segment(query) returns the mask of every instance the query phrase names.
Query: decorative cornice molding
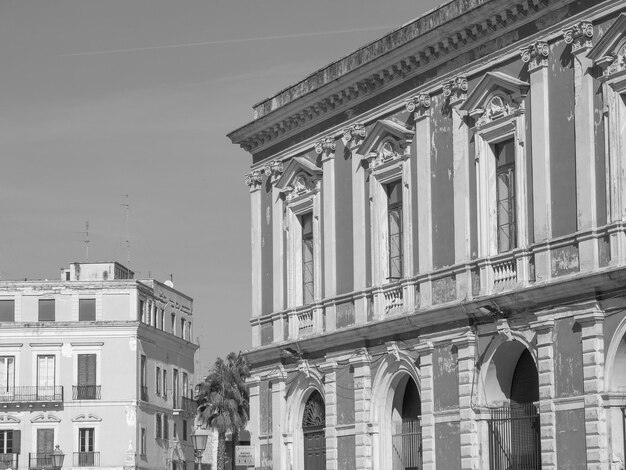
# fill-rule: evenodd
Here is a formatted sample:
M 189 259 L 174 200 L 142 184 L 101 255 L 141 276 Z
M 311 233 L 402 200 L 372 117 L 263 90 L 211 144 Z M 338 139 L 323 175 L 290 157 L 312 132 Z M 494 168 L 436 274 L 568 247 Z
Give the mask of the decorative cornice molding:
M 550 52 L 548 43 L 544 41 L 537 41 L 521 49 L 520 52 L 522 61 L 529 64 L 529 73 L 537 69 L 548 65 L 547 56 L 548 58 Z
M 359 146 L 363 141 L 367 134 L 366 130 L 364 125 L 360 123 L 356 123 L 344 129 L 342 139 L 344 146 L 348 146 L 352 150 Z
M 450 104 L 452 105 L 457 104 L 465 100 L 467 96 L 468 86 L 468 82 L 466 76 L 456 76 L 443 84 L 443 93 L 444 97 L 448 98 Z
M 263 181 L 263 171 L 258 169 L 254 170 L 245 176 L 245 184 L 249 187 L 251 191 L 258 189 L 261 185 Z
M 336 146 L 335 138 L 331 136 L 327 136 L 316 142 L 315 143 L 315 152 L 319 155 L 321 155 L 323 159 L 333 158 L 335 154 Z
M 592 47 L 592 38 L 594 34 L 593 26 L 590 21 L 582 21 L 563 30 L 563 38 L 566 43 L 571 44 L 573 53 L 587 50 Z

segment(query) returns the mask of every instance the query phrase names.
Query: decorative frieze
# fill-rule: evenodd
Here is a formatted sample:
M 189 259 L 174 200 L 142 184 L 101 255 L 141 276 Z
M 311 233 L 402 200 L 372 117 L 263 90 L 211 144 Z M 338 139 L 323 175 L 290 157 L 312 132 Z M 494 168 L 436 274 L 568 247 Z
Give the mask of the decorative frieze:
M 271 162 L 263 168 L 263 172 L 270 180 L 273 183 L 278 180 L 282 174 L 284 170 L 283 163 L 277 160 Z
M 263 181 L 263 171 L 257 169 L 253 171 L 246 175 L 245 179 L 245 183 L 249 186 L 250 190 L 254 190 L 259 188 Z
M 529 64 L 529 72 L 548 65 L 547 58 L 549 55 L 549 46 L 547 42 L 543 41 L 538 41 L 529 45 L 524 48 L 520 49 L 521 58 L 523 62 Z
M 458 103 L 466 99 L 467 95 L 468 87 L 468 82 L 466 77 L 462 76 L 457 76 L 446 82 L 443 86 L 443 95 L 448 99 L 450 104 L 453 105 Z
M 419 94 L 415 96 L 406 100 L 406 109 L 410 112 L 415 113 L 415 118 L 417 119 L 424 116 L 429 112 L 431 104 L 431 99 L 430 95 L 426 94 Z
M 359 146 L 363 141 L 366 136 L 366 130 L 364 125 L 360 123 L 356 123 L 344 129 L 343 128 L 343 133 L 342 140 L 345 146 L 349 146 L 351 150 Z
M 563 30 L 563 35 L 564 41 L 572 46 L 572 52 L 576 52 L 588 49 L 592 47 L 592 39 L 594 32 L 592 23 L 588 21 L 582 21 Z
M 315 151 L 318 155 L 322 155 L 323 159 L 329 158 L 333 158 L 336 148 L 336 143 L 334 137 L 328 136 L 320 140 L 315 143 Z

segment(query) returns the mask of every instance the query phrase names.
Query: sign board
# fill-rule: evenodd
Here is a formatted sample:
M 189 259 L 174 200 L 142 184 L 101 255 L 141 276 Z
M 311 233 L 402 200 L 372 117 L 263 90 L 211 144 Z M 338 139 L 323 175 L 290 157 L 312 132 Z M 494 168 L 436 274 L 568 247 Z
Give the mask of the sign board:
M 235 466 L 255 466 L 254 451 L 254 447 L 249 445 L 237 445 L 235 448 Z

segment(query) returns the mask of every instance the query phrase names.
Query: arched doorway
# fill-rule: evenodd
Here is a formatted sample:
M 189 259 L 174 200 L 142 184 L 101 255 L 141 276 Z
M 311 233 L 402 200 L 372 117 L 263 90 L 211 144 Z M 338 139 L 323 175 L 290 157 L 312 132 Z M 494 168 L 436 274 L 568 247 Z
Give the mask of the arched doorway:
M 302 422 L 302 428 L 304 440 L 304 470 L 324 470 L 326 466 L 325 433 L 325 403 L 320 393 L 316 389 L 310 395 L 305 405 Z
M 487 387 L 485 391 L 491 415 L 488 425 L 489 431 L 489 470 L 514 470 L 518 469 L 537 470 L 541 469 L 540 450 L 540 422 L 537 408 L 535 404 L 539 399 L 538 372 L 532 355 L 524 345 L 516 341 L 507 341 L 500 346 L 490 362 L 485 381 Z M 494 400 L 500 400 L 500 406 L 495 406 Z
M 393 398 L 391 414 L 392 432 L 391 446 L 392 452 L 393 470 L 417 470 L 421 468 L 421 457 L 422 453 L 421 442 L 421 403 L 418 388 L 412 377 L 407 374 L 402 377 L 396 386 Z

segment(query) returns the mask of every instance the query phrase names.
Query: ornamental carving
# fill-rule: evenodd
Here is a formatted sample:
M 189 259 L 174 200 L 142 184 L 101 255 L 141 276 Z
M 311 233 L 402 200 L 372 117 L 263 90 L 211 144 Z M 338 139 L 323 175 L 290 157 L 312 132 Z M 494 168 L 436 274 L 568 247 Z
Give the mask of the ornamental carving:
M 430 95 L 426 94 L 420 94 L 406 100 L 406 107 L 407 111 L 411 112 L 415 112 L 418 117 L 423 115 L 430 109 L 431 103 L 431 99 Z
M 495 95 L 489 99 L 484 109 L 479 112 L 473 112 L 474 116 L 480 115 L 476 123 L 478 127 L 493 121 L 502 117 L 509 116 L 513 110 L 510 103 L 503 95 Z
M 249 186 L 251 190 L 257 189 L 262 184 L 263 178 L 263 172 L 260 170 L 255 170 L 245 176 L 245 183 Z
M 588 21 L 582 21 L 563 30 L 563 37 L 565 42 L 572 45 L 572 52 L 576 52 L 582 49 L 586 49 L 592 46 L 592 39 L 594 32 L 592 23 Z
M 468 82 L 466 77 L 462 76 L 457 76 L 447 82 L 443 84 L 443 93 L 444 97 L 448 98 L 451 104 L 463 100 L 466 98 L 466 94 L 468 90 Z
M 532 71 L 536 69 L 548 65 L 547 58 L 549 55 L 549 46 L 547 42 L 543 41 L 538 41 L 524 48 L 520 49 L 521 58 L 523 62 L 529 64 L 529 71 Z
M 607 65 L 605 71 L 605 75 L 609 76 L 617 73 L 626 70 L 626 41 L 620 48 L 619 50 L 609 56 L 606 61 Z
M 366 136 L 366 131 L 364 125 L 360 123 L 356 123 L 349 127 L 343 129 L 343 133 L 342 140 L 345 146 L 349 144 L 351 149 L 361 144 Z
M 306 402 L 303 415 L 302 426 L 304 428 L 325 426 L 325 405 L 322 396 L 318 391 L 314 391 L 310 396 Z
M 319 180 L 315 180 L 308 175 L 302 172 L 293 179 L 292 184 L 288 185 L 284 188 L 282 192 L 286 195 L 287 200 L 291 200 L 298 197 L 305 195 L 317 189 Z
M 315 143 L 315 150 L 318 155 L 322 155 L 325 158 L 332 158 L 334 155 L 336 149 L 336 145 L 335 140 L 332 136 L 328 136 Z
M 365 156 L 369 164 L 369 168 L 373 169 L 386 163 L 399 159 L 408 154 L 409 149 L 408 144 L 402 145 L 400 142 L 389 139 L 385 139 L 379 147 L 377 151 L 371 152 Z
M 270 177 L 271 182 L 275 182 L 283 173 L 283 163 L 279 161 L 273 161 L 267 165 L 263 169 L 264 173 L 269 179 Z

